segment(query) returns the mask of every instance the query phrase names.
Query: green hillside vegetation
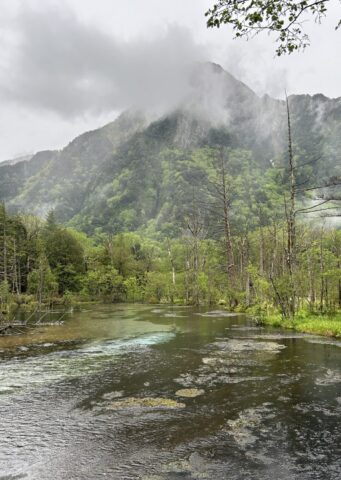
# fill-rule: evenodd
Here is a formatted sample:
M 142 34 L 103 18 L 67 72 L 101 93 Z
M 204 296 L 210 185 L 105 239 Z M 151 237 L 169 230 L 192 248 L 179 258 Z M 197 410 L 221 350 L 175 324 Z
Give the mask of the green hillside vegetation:
M 61 151 L 40 152 L 28 160 L 0 166 L 0 199 L 11 213 L 28 213 L 44 217 L 53 209 L 58 221 L 86 232 L 91 235 L 102 232 L 113 233 L 150 229 L 163 232 L 165 236 L 179 235 L 179 224 L 190 204 L 191 192 L 195 190 L 205 197 L 211 170 L 212 149 L 226 146 L 232 154 L 248 156 L 256 179 L 270 174 L 275 175 L 278 167 L 287 165 L 287 131 L 285 102 L 265 96 L 261 99 L 248 87 L 214 64 L 204 64 L 197 67 L 193 77 L 193 90 L 186 102 L 175 111 L 152 116 L 139 112 L 125 112 L 112 123 L 78 137 Z M 293 128 L 293 139 L 296 162 L 301 165 L 299 176 L 311 185 L 341 174 L 340 144 L 341 132 L 341 99 L 329 99 L 321 95 L 294 95 L 289 98 Z

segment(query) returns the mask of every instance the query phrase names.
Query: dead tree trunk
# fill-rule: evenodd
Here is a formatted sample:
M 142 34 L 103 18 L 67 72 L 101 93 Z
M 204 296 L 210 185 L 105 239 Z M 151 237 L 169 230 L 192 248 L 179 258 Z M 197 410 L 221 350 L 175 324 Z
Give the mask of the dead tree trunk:
M 296 291 L 294 275 L 296 264 L 296 188 L 296 184 L 294 160 L 292 142 L 291 121 L 288 97 L 286 97 L 287 118 L 288 132 L 288 157 L 290 181 L 289 196 L 290 196 L 288 206 L 286 203 L 287 231 L 287 264 L 289 276 L 289 296 L 288 300 L 289 316 L 293 318 L 296 312 Z

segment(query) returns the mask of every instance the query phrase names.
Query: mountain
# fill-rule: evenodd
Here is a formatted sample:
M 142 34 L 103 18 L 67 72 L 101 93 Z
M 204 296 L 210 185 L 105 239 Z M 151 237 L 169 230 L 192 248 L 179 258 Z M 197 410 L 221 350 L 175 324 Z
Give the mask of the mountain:
M 214 63 L 196 64 L 190 79 L 191 90 L 176 110 L 161 114 L 128 111 L 106 126 L 79 136 L 62 150 L 40 152 L 27 159 L 13 163 L 0 164 L 0 199 L 13 211 L 24 211 L 44 216 L 52 208 L 59 220 L 90 232 L 97 230 L 134 230 L 151 225 L 158 230 L 164 230 L 182 218 L 186 208 L 193 200 L 193 190 L 197 191 L 209 182 L 211 165 L 208 148 L 226 147 L 235 152 L 249 152 L 249 157 L 259 170 L 265 172 L 284 161 L 287 148 L 286 103 L 267 96 L 259 97 L 251 89 Z M 289 97 L 295 151 L 298 163 L 312 163 L 307 174 L 317 179 L 341 174 L 340 156 L 341 148 L 341 98 L 332 99 L 319 95 L 294 95 Z
M 23 211 L 23 210 L 43 216 L 52 209 L 56 209 L 56 213 L 61 221 L 67 221 L 80 210 L 87 190 L 87 185 L 89 181 L 103 163 L 113 155 L 120 144 L 127 142 L 132 135 L 145 126 L 145 119 L 139 114 L 131 115 L 128 111 L 115 121 L 101 128 L 81 135 L 75 139 L 61 151 L 47 151 L 39 152 L 27 160 L 11 165 L 0 164 L 0 199 L 7 204 L 11 210 Z

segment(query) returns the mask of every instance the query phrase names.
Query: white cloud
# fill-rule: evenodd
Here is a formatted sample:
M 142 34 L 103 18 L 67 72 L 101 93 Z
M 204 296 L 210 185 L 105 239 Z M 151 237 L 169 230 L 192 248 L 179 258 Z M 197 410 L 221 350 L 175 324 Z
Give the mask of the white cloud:
M 187 89 L 187 69 L 190 62 L 200 59 L 217 61 L 260 94 L 268 93 L 274 96 L 282 96 L 285 87 L 289 93 L 323 93 L 333 97 L 341 95 L 339 83 L 341 68 L 339 57 L 341 42 L 341 31 L 334 32 L 334 26 L 341 11 L 339 0 L 330 0 L 330 13 L 321 26 L 307 23 L 306 27 L 311 35 L 311 47 L 302 53 L 280 58 L 274 57 L 274 37 L 262 35 L 248 42 L 232 40 L 231 30 L 227 27 L 216 30 L 206 29 L 204 13 L 215 0 L 175 0 L 171 2 L 128 0 L 117 2 L 105 0 L 2 0 L 2 15 L 0 19 L 0 40 L 3 47 L 0 52 L 0 128 L 2 132 L 0 147 L 0 159 L 43 148 L 61 146 L 82 130 L 92 128 L 112 118 L 116 111 L 131 105 L 154 106 L 175 104 Z

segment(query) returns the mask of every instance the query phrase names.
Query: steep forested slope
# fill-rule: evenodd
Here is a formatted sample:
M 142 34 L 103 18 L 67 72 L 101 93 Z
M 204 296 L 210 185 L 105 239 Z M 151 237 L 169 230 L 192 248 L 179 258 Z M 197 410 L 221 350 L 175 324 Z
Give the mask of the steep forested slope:
M 10 165 L 0 166 L 0 199 L 8 204 L 10 209 L 45 215 L 50 209 L 55 209 L 57 217 L 62 221 L 66 221 L 79 211 L 82 205 L 88 182 L 94 173 L 108 158 L 112 156 L 118 146 L 128 140 L 134 132 L 142 128 L 145 122 L 143 116 L 137 113 L 127 113 L 122 115 L 115 121 L 97 130 L 85 133 L 74 140 L 61 151 L 39 152 L 29 160 Z
M 58 219 L 90 232 L 97 229 L 110 231 L 133 230 L 147 227 L 174 234 L 191 204 L 206 201 L 212 176 L 218 170 L 217 153 L 223 147 L 234 159 L 235 166 L 240 158 L 240 169 L 234 167 L 231 179 L 236 178 L 247 162 L 256 180 L 285 163 L 287 147 L 286 103 L 266 96 L 262 98 L 215 64 L 196 65 L 193 71 L 191 90 L 179 108 L 174 111 L 151 117 L 140 113 L 127 112 L 107 126 L 79 136 L 60 152 L 40 152 L 27 161 L 0 166 L 0 198 L 12 210 L 22 210 L 44 215 L 53 208 Z M 304 165 L 298 173 L 302 182 L 313 182 L 341 173 L 340 161 L 341 141 L 341 99 L 329 99 L 321 95 L 296 95 L 289 98 L 292 121 L 294 149 L 297 164 Z

